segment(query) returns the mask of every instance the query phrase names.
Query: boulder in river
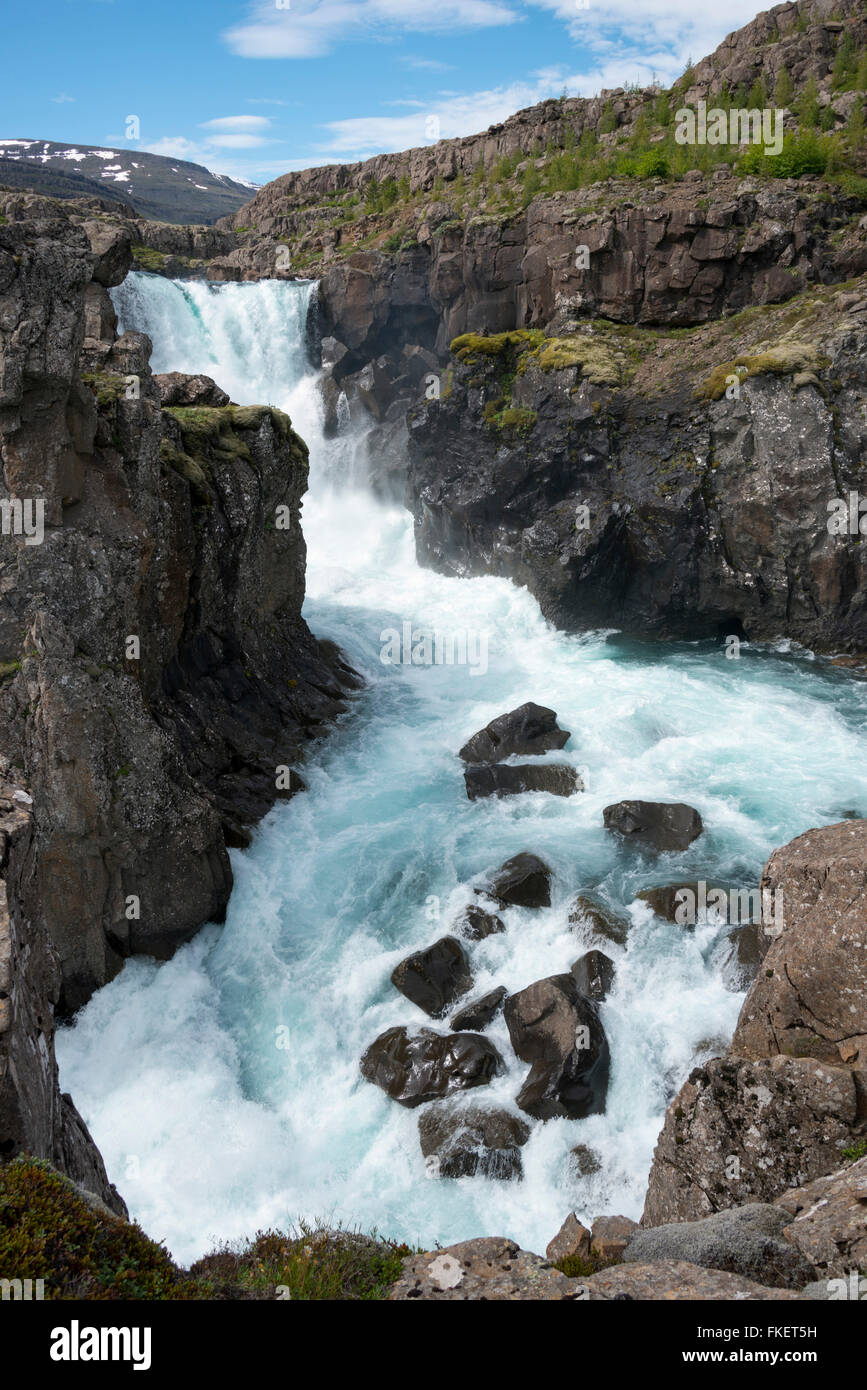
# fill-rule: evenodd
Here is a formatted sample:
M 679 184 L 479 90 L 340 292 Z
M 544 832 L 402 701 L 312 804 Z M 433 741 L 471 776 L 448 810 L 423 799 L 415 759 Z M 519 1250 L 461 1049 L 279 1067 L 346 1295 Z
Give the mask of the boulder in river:
M 629 800 L 607 806 L 603 812 L 604 826 L 628 839 L 648 845 L 660 851 L 674 851 L 686 849 L 703 831 L 701 815 L 693 808 L 682 803 L 658 803 Z
M 445 1178 L 456 1178 L 479 1175 L 490 1178 L 506 1180 L 522 1177 L 521 1148 L 530 1136 L 530 1125 L 502 1109 L 488 1110 L 477 1107 L 456 1109 L 451 1106 L 436 1105 L 426 1110 L 419 1119 L 419 1138 L 428 1173 Z
M 732 927 L 727 934 L 725 955 L 722 964 L 722 975 L 726 987 L 735 992 L 746 990 L 757 977 L 761 963 L 767 953 L 770 943 L 769 935 L 760 923 L 748 923 Z
M 628 918 L 620 916 L 596 900 L 585 895 L 580 895 L 575 898 L 569 912 L 569 922 L 571 930 L 581 932 L 582 928 L 588 928 L 594 933 L 602 936 L 618 945 L 625 946 L 631 923 Z
M 531 1063 L 531 1069 L 517 1098 L 518 1107 L 536 1118 L 547 1119 L 559 1116 L 578 1118 L 604 1112 L 609 1072 L 609 1051 L 606 1036 L 595 1004 L 580 993 L 572 974 L 564 974 L 540 980 L 507 999 L 503 1010 L 514 1050 L 521 1060 Z
M 475 905 L 468 905 L 463 912 L 456 920 L 453 925 L 455 930 L 459 931 L 461 935 L 470 940 L 479 940 L 484 939 L 490 935 L 505 931 L 505 925 L 498 916 Z
M 522 852 L 504 863 L 487 890 L 488 894 L 502 906 L 521 906 L 534 908 L 550 906 L 551 869 L 537 856 L 528 852 Z
M 586 953 L 571 966 L 571 973 L 581 994 L 590 999 L 599 1002 L 605 999 L 612 987 L 616 971 L 614 962 L 601 951 L 593 950 Z
M 496 763 L 513 755 L 536 755 L 563 748 L 571 735 L 557 726 L 557 715 L 553 710 L 528 702 L 512 711 L 497 717 L 484 728 L 472 736 L 460 751 L 459 758 L 468 763 Z
M 503 1069 L 503 1061 L 497 1049 L 484 1037 L 471 1033 L 439 1034 L 427 1028 L 411 1035 L 405 1027 L 394 1027 L 377 1037 L 362 1056 L 360 1064 L 362 1075 L 385 1091 L 391 1098 L 410 1108 L 466 1090 L 486 1085 Z
M 449 1025 L 455 1030 L 476 1032 L 481 1031 L 489 1025 L 501 1010 L 508 991 L 504 986 L 500 986 L 466 1005 L 453 1015 Z
M 724 922 L 728 920 L 730 905 L 729 891 L 718 884 L 694 881 L 676 883 L 642 890 L 635 896 L 648 904 L 656 915 L 675 924 L 692 929 L 700 916 L 706 920 Z
M 470 800 L 494 796 L 498 797 L 533 792 L 546 792 L 553 795 L 567 797 L 584 790 L 582 779 L 576 770 L 568 764 L 557 764 L 547 763 L 535 765 L 530 764 L 512 765 L 475 765 L 468 767 L 464 775 L 467 795 Z
M 440 1017 L 462 995 L 472 987 L 473 979 L 466 952 L 456 937 L 446 936 L 427 948 L 408 956 L 396 966 L 391 975 L 392 982 L 398 990 L 432 1017 Z

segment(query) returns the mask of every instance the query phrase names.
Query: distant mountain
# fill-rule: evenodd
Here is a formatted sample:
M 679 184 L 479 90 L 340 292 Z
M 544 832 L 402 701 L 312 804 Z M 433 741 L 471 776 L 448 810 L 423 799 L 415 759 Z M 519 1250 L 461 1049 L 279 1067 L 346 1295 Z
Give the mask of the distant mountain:
M 179 224 L 212 224 L 219 218 L 233 214 L 257 191 L 257 184 L 237 181 L 212 172 L 200 165 L 134 150 L 64 144 L 45 140 L 0 139 L 0 183 L 61 197 L 104 196 L 132 206 L 145 218 Z

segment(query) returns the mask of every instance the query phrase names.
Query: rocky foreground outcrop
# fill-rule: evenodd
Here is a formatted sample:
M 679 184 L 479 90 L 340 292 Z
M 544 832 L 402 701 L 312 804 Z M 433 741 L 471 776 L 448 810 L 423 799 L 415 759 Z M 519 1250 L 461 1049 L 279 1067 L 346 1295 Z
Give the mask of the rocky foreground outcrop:
M 307 480 L 307 451 L 285 415 L 266 407 L 201 404 L 162 408 L 160 386 L 149 371 L 150 340 L 131 331 L 119 339 L 108 289 L 122 280 L 131 263 L 129 238 L 99 218 L 82 222 L 51 199 L 5 197 L 0 222 L 0 503 L 4 512 L 0 548 L 0 774 L 28 798 L 25 834 L 17 801 L 2 843 L 8 912 L 6 966 L 13 979 L 0 998 L 0 1155 L 24 1150 L 51 1160 L 104 1193 L 105 1173 L 72 1106 L 58 1096 L 52 1043 L 53 1011 L 74 1012 L 136 952 L 166 958 L 204 922 L 222 920 L 233 882 L 227 847 L 248 843 L 247 825 L 303 785 L 298 769 L 306 746 L 339 715 L 356 680 L 333 647 L 316 641 L 301 617 L 306 560 L 299 511 Z
M 695 1070 L 668 1109 L 651 1168 L 643 1225 L 692 1220 L 751 1202 L 774 1202 L 790 1188 L 801 1188 L 838 1170 L 845 1153 L 857 1153 L 867 1131 L 867 911 L 867 821 L 854 821 L 808 832 L 771 856 L 761 886 L 781 890 L 784 913 L 743 1007 L 728 1053 Z

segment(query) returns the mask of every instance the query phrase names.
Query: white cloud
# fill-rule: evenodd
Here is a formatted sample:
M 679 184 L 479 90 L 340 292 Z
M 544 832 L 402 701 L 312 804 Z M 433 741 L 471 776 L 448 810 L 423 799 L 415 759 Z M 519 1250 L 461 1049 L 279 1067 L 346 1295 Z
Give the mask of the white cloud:
M 240 115 L 213 119 L 200 124 L 200 129 L 233 132 L 258 132 L 267 129 L 270 124 L 270 118 L 264 116 L 244 115 Z
M 402 56 L 399 60 L 402 64 L 414 70 L 426 70 L 436 72 L 454 71 L 453 65 L 448 64 L 437 60 L 425 59 L 411 55 L 406 56 Z
M 62 92 L 51 99 L 53 103 L 59 104 L 74 103 L 77 99 L 63 92 Z
M 518 9 L 504 0 L 293 0 L 291 9 L 277 9 L 273 0 L 257 0 L 247 21 L 226 31 L 223 36 L 230 48 L 240 56 L 256 58 L 307 58 L 325 55 L 338 43 L 353 40 L 391 36 L 396 32 L 453 32 L 457 30 L 512 24 L 523 18 Z
M 222 133 L 210 137 L 208 143 L 209 147 L 222 148 L 251 149 L 274 143 L 257 134 L 243 133 Z
M 201 162 L 204 152 L 202 146 L 182 136 L 164 137 L 152 143 L 139 147 L 145 152 L 172 158 L 196 162 Z

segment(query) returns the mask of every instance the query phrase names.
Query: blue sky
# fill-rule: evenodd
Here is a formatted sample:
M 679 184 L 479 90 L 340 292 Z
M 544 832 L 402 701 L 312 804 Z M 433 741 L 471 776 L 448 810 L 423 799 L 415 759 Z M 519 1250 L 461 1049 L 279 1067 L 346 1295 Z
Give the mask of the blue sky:
M 148 0 L 44 0 L 28 5 L 8 1 L 2 17 L 3 79 L 0 94 L 0 138 L 43 138 L 72 143 L 142 149 L 197 161 L 216 171 L 264 182 L 287 170 L 336 161 L 349 161 L 484 129 L 513 111 L 564 90 L 583 97 L 629 81 L 674 80 L 690 57 L 701 58 L 757 12 L 757 0 L 733 0 L 710 11 L 700 0 Z M 127 117 L 140 117 L 140 140 L 125 139 Z

